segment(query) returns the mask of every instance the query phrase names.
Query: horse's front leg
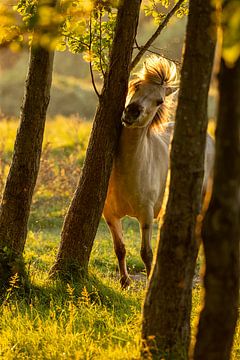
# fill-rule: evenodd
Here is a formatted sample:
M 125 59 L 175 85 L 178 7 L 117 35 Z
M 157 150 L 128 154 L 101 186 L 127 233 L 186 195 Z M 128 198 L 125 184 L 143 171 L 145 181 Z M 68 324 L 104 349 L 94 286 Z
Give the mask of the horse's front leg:
M 149 277 L 151 269 L 153 254 L 151 246 L 152 228 L 152 221 L 154 220 L 150 220 L 146 221 L 141 221 L 141 234 L 142 238 L 141 247 L 141 256 L 146 268 L 147 273 L 147 277 Z
M 130 285 L 131 281 L 127 271 L 126 260 L 126 254 L 125 245 L 123 239 L 122 227 L 121 220 L 117 218 L 113 217 L 107 217 L 104 213 L 105 219 L 110 229 L 113 239 L 115 252 L 118 259 L 120 275 L 120 282 L 123 289 L 128 287 Z

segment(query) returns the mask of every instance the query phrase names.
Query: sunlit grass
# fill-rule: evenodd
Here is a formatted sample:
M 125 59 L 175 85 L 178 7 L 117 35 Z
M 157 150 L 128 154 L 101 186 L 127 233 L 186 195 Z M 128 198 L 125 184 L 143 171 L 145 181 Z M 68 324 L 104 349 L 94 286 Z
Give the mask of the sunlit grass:
M 4 150 L 5 154 L 9 153 L 7 152 L 12 152 L 13 147 L 16 135 L 18 123 L 18 120 L 14 119 L 1 118 L 0 121 L 0 132 L 1 136 L 0 141 L 0 149 Z
M 43 144 L 43 148 L 48 144 L 52 145 L 55 151 L 59 148 L 61 150 L 67 148 L 71 148 L 74 146 L 81 146 L 81 151 L 85 152 L 87 146 L 89 133 L 91 128 L 91 122 L 83 122 L 77 117 L 72 116 L 67 118 L 59 115 L 53 119 L 49 118 L 46 122 L 45 133 Z M 0 132 L 1 134 L 0 145 L 4 146 L 4 152 L 12 152 L 18 125 L 19 125 L 19 120 L 14 118 L 0 118 Z
M 59 115 L 53 119 L 49 119 L 46 123 L 46 128 L 43 145 L 44 147 L 48 143 L 53 144 L 54 150 L 58 148 L 62 149 L 78 145 L 81 146 L 81 151 L 85 151 L 87 146 L 89 133 L 91 128 L 91 122 L 83 122 L 77 117 L 72 116 L 67 118 Z
M 83 359 L 118 360 L 139 359 L 141 323 L 141 308 L 145 292 L 144 267 L 139 255 L 140 245 L 138 223 L 131 219 L 126 219 L 123 224 L 126 243 L 128 265 L 130 274 L 141 274 L 140 280 L 135 280 L 128 291 L 121 291 L 119 281 L 116 257 L 114 252 L 110 233 L 104 221 L 100 222 L 90 261 L 90 277 L 84 284 L 66 285 L 48 280 L 48 272 L 54 261 L 60 241 L 60 233 L 64 217 L 81 170 L 91 126 L 91 124 L 82 122 L 76 118 L 59 117 L 47 121 L 43 149 L 43 153 L 38 183 L 35 191 L 29 224 L 29 231 L 24 255 L 31 285 L 29 293 L 24 297 L 16 297 L 13 290 L 18 284 L 15 278 L 9 291 L 7 298 L 0 307 L 0 359 Z M 9 164 L 16 132 L 17 121 L 0 120 L 0 128 L 2 143 L 2 163 L 5 170 L 2 176 L 4 181 Z M 197 284 L 193 291 L 193 304 L 192 319 L 193 329 L 197 326 L 202 294 L 201 286 Z M 232 360 L 240 359 L 240 330 L 238 326 L 235 338 Z M 157 239 L 157 224 L 155 224 L 153 238 L 154 247 Z
M 29 303 L 18 301 L 13 298 L 1 306 L 1 326 L 0 355 L 7 359 L 53 359 L 95 359 L 114 358 L 115 351 L 131 354 L 137 356 L 139 334 L 135 323 L 140 323 L 139 310 L 136 297 L 132 301 L 130 293 L 123 296 L 112 282 L 107 285 L 95 283 L 93 279 L 90 283 L 77 290 L 70 286 L 63 287 L 59 285 L 54 288 L 45 285 L 44 289 L 39 288 L 34 290 L 36 294 Z

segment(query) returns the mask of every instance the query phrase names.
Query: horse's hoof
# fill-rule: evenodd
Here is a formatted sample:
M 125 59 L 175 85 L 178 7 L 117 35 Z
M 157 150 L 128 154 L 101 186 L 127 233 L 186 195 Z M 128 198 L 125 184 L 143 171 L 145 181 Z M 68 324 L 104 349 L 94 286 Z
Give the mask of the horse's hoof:
M 121 277 L 120 281 L 121 285 L 121 288 L 124 289 L 128 289 L 130 287 L 131 281 L 130 277 Z

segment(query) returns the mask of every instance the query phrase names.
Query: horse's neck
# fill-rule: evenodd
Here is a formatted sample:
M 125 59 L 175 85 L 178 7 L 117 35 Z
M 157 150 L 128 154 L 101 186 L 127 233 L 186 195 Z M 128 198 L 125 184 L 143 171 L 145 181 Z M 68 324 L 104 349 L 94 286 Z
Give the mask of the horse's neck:
M 123 161 L 126 157 L 126 159 L 129 160 L 129 158 L 134 158 L 135 160 L 143 154 L 146 150 L 146 146 L 148 139 L 147 140 L 148 132 L 148 128 L 127 128 L 123 127 L 122 131 L 119 144 L 119 148 L 118 155 Z M 139 160 L 141 160 L 140 157 Z

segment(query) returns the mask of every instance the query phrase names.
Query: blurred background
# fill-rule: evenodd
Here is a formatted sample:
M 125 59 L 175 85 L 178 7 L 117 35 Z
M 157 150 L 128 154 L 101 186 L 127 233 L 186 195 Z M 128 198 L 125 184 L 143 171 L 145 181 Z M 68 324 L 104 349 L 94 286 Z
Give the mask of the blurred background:
M 55 57 L 51 99 L 48 111 L 48 116 L 53 117 L 60 114 L 64 116 L 75 116 L 85 120 L 91 120 L 95 112 L 97 101 L 97 97 L 92 86 L 88 63 L 84 61 L 81 54 L 72 54 L 67 51 L 62 52 L 56 52 Z M 0 106 L 1 116 L 8 117 L 18 117 L 24 90 L 24 85 L 28 64 L 28 51 L 12 53 L 9 49 L 0 49 Z M 183 46 L 187 19 L 184 17 L 179 19 L 175 17 L 171 21 L 167 28 L 165 28 L 159 38 L 150 50 L 176 61 L 180 63 Z M 152 19 L 141 14 L 137 39 L 139 46 L 143 45 L 150 37 L 157 27 L 154 23 Z M 102 80 L 96 73 L 96 84 L 100 92 Z M 141 68 L 142 60 L 138 66 Z M 151 53 L 147 51 L 147 56 Z

